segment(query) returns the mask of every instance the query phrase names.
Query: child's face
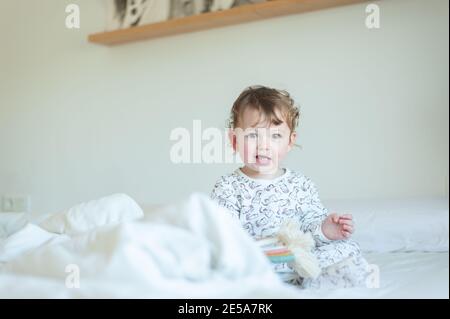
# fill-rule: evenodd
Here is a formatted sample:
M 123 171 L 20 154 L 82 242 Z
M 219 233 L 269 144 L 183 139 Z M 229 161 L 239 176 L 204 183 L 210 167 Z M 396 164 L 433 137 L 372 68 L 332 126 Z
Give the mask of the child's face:
M 277 126 L 268 122 L 262 113 L 261 118 L 258 110 L 251 108 L 246 108 L 239 121 L 238 126 L 234 131 L 231 137 L 232 141 L 233 149 L 238 152 L 246 167 L 255 173 L 266 175 L 274 174 L 278 171 L 280 163 L 291 149 L 295 141 L 296 133 L 291 131 L 285 121 Z M 276 114 L 279 118 L 283 118 L 280 114 Z

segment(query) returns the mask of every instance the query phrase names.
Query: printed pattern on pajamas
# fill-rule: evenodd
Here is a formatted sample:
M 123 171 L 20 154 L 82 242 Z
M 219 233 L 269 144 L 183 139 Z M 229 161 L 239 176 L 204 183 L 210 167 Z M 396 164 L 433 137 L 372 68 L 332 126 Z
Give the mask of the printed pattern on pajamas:
M 293 218 L 298 220 L 302 231 L 311 232 L 316 244 L 312 252 L 316 256 L 322 271 L 317 279 L 300 278 L 288 264 L 273 264 L 273 270 L 281 275 L 282 280 L 299 286 L 303 288 L 336 288 L 365 286 L 367 277 L 370 273 L 369 265 L 362 255 L 358 244 L 350 239 L 333 241 L 326 238 L 322 233 L 321 224 L 328 214 L 327 210 L 320 201 L 318 191 L 314 183 L 303 174 L 286 169 L 283 175 L 272 180 L 260 180 L 249 178 L 239 168 L 232 173 L 221 177 L 215 184 L 210 197 L 220 205 L 228 209 L 232 216 L 238 220 L 249 235 L 256 239 L 274 235 L 285 220 Z

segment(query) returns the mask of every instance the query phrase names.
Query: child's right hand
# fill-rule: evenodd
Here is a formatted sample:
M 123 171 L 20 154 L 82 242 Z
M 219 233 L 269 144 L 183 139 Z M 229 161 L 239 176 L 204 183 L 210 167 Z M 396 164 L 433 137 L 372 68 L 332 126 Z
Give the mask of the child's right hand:
M 331 213 L 333 214 L 328 215 L 322 224 L 322 232 L 328 239 L 333 240 L 340 240 L 349 238 L 354 231 L 353 218 L 351 214 L 339 215 L 335 213 Z

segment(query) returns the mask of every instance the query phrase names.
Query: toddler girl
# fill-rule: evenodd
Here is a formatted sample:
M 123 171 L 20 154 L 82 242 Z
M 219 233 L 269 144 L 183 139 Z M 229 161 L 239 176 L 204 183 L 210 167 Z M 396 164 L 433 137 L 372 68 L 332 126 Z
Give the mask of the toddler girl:
M 275 235 L 285 219 L 298 219 L 303 232 L 311 232 L 316 244 L 313 253 L 317 258 L 322 271 L 321 275 L 315 279 L 300 278 L 288 264 L 278 264 L 273 266 L 275 271 L 281 275 L 283 280 L 304 287 L 326 288 L 364 286 L 368 272 L 368 264 L 362 256 L 358 244 L 349 239 L 354 230 L 354 225 L 350 214 L 339 215 L 335 213 L 329 214 L 320 201 L 317 188 L 311 180 L 303 174 L 282 167 L 280 163 L 295 144 L 296 136 L 295 130 L 299 117 L 298 109 L 287 92 L 261 86 L 247 88 L 241 93 L 232 107 L 230 121 L 230 140 L 234 151 L 238 152 L 245 165 L 231 173 L 220 178 L 215 185 L 211 197 L 220 205 L 228 209 L 234 218 L 239 220 L 246 231 L 255 239 Z

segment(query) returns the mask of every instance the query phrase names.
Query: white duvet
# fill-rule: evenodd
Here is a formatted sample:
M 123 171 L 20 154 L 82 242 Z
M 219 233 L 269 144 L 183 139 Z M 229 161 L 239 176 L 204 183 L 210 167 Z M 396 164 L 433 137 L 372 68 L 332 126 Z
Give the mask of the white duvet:
M 5 240 L 0 251 L 0 258 L 3 262 L 0 272 L 0 297 L 7 298 L 43 297 L 48 298 L 210 298 L 243 297 L 294 297 L 296 290 L 284 285 L 272 271 L 268 261 L 242 229 L 222 209 L 202 194 L 194 194 L 185 202 L 156 211 L 137 219 L 130 218 L 140 216 L 135 205 L 129 205 L 130 211 L 122 210 L 121 218 L 108 219 L 101 216 L 95 218 L 91 215 L 99 212 L 97 202 L 91 202 L 87 209 L 77 209 L 59 214 L 45 221 L 40 225 L 64 233 L 58 234 L 48 232 L 36 225 L 29 224 Z M 106 199 L 112 206 L 126 202 L 132 203 L 129 198 L 122 196 Z M 108 214 L 107 209 L 97 215 Z M 56 227 L 59 223 L 64 223 L 65 227 Z M 74 220 L 80 224 L 71 227 Z M 79 277 L 79 286 L 73 276 Z
M 221 208 L 202 194 L 194 194 L 184 202 L 151 210 L 145 214 L 129 196 L 119 194 L 75 206 L 68 210 L 47 218 L 38 224 L 22 222 L 21 228 L 0 241 L 0 298 L 448 298 L 448 228 L 442 228 L 442 218 L 448 218 L 448 210 L 436 215 L 436 227 L 429 221 L 427 227 L 433 229 L 433 235 L 428 237 L 431 243 L 440 243 L 433 252 L 422 250 L 430 245 L 424 234 L 418 235 L 416 244 L 407 231 L 387 232 L 376 244 L 369 247 L 370 239 L 377 231 L 373 229 L 373 224 L 392 221 L 392 210 L 385 222 L 381 214 L 360 214 L 354 210 L 356 221 L 360 220 L 359 239 L 371 253 L 366 255 L 367 259 L 379 269 L 379 288 L 369 288 L 326 290 L 302 290 L 283 284 L 273 272 L 266 258 L 238 224 Z M 372 225 L 370 231 L 363 232 L 365 219 Z M 400 245 L 400 238 L 405 238 L 407 245 Z M 386 240 L 388 245 L 382 245 L 382 239 Z M 410 247 L 419 247 L 416 251 Z

